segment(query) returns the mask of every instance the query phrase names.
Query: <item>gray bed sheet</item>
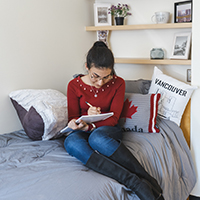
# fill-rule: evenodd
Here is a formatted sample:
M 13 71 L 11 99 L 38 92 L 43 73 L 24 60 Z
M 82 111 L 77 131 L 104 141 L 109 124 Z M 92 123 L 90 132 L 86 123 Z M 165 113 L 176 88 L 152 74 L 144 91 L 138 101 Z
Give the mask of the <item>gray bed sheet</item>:
M 68 155 L 63 146 L 64 138 L 46 141 L 33 141 L 29 139 L 23 130 L 0 135 L 0 199 L 3 200 L 93 200 L 140 200 L 137 196 L 125 187 L 114 180 L 90 170 L 75 158 Z M 164 192 L 164 196 L 166 200 L 185 200 L 189 195 L 196 182 L 196 177 L 190 151 L 180 128 L 173 122 L 158 118 L 157 122 L 160 129 L 160 133 L 134 133 L 128 132 L 124 134 L 123 142 L 137 158 L 147 171 L 158 180 Z

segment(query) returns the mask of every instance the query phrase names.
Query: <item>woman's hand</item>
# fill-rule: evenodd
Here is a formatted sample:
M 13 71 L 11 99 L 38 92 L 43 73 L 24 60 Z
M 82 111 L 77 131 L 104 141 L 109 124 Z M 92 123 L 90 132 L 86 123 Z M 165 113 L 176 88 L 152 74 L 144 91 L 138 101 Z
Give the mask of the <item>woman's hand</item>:
M 89 108 L 87 112 L 89 116 L 90 115 L 96 115 L 101 113 L 101 108 L 99 107 L 95 107 L 93 106 Z
M 79 124 L 76 123 L 76 119 L 72 119 L 68 124 L 68 127 L 74 130 L 80 130 L 87 131 L 89 127 L 89 126 L 86 122 L 85 123 L 82 119 Z

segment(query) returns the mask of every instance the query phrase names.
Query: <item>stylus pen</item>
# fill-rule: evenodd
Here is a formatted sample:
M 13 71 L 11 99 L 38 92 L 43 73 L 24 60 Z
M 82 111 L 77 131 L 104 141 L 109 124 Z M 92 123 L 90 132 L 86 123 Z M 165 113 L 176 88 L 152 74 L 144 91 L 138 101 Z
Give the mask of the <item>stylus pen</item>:
M 88 106 L 93 107 L 91 104 L 86 101 L 85 101 Z

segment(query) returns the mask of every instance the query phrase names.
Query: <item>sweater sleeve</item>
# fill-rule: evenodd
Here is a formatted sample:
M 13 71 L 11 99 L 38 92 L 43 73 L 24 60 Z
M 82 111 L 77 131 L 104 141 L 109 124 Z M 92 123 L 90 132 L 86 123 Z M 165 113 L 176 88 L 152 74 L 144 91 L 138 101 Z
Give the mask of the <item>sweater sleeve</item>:
M 67 90 L 67 96 L 68 112 L 68 117 L 69 121 L 75 118 L 76 120 L 80 115 L 80 106 L 79 97 L 76 86 L 74 83 L 74 80 L 73 80 L 69 82 Z

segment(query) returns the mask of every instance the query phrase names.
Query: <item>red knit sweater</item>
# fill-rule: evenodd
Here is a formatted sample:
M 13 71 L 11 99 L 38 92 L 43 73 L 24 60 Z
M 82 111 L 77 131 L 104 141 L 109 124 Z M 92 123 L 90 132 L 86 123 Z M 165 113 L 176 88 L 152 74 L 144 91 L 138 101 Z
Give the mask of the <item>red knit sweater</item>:
M 94 123 L 96 127 L 105 126 L 114 126 L 117 124 L 123 107 L 125 90 L 125 81 L 121 78 L 117 76 L 113 76 L 113 79 L 112 79 L 101 87 L 102 88 L 96 88 L 92 86 L 86 84 L 82 81 L 81 77 L 82 75 L 75 78 L 69 82 L 67 91 L 68 109 L 68 115 L 69 121 L 74 118 L 76 119 L 82 115 L 87 115 L 87 111 L 90 107 L 84 102 L 88 102 L 92 105 L 96 107 L 100 107 L 101 109 L 101 113 L 111 112 L 115 112 L 113 116 L 103 121 L 96 122 Z M 97 97 L 95 97 L 95 92 L 97 95 Z

